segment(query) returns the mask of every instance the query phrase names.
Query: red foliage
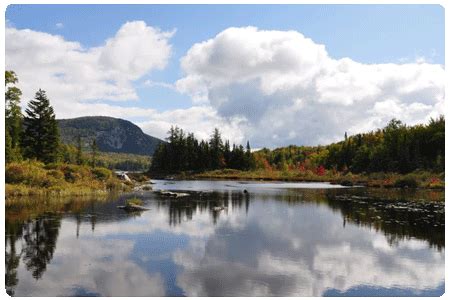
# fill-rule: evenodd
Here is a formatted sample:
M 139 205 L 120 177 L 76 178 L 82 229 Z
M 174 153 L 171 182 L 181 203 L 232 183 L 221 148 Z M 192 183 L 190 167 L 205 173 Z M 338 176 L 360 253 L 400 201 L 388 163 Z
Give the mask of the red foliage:
M 300 163 L 298 166 L 298 170 L 301 172 L 305 172 L 306 170 L 306 168 L 304 162 Z
M 326 170 L 324 166 L 320 165 L 316 170 L 316 174 L 320 176 L 324 176 L 326 172 Z
M 268 159 L 263 158 L 262 160 L 265 170 L 272 172 L 270 171 L 272 171 L 272 167 L 268 161 L 266 160 Z

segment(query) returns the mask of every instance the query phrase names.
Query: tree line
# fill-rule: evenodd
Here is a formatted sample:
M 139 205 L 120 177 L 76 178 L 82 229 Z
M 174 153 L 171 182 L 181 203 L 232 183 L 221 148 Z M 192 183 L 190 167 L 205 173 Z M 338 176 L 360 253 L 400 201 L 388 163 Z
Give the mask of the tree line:
M 163 143 L 159 145 L 152 158 L 151 171 L 168 173 L 169 172 L 192 171 L 196 172 L 201 171 L 230 168 L 244 170 L 248 170 L 254 167 L 254 163 L 249 142 L 248 141 L 245 149 L 242 145 L 233 144 L 231 147 L 229 140 L 223 141 L 220 132 L 216 127 L 209 140 L 198 140 L 193 133 L 186 133 L 178 127 L 172 127 L 168 133 L 167 143 Z
M 349 136 L 345 133 L 342 141 L 323 146 L 308 147 L 304 146 L 291 146 L 279 148 L 273 150 L 263 149 L 254 153 L 255 164 L 257 169 L 311 171 L 319 175 L 326 169 L 336 172 L 370 173 L 377 172 L 387 172 L 406 173 L 418 170 L 425 170 L 439 172 L 443 172 L 445 164 L 445 119 L 442 115 L 424 124 L 409 126 L 396 119 L 391 120 L 384 128 L 365 133 Z
M 5 159 L 7 163 L 27 159 L 34 159 L 46 163 L 61 162 L 83 164 L 83 158 L 81 146 L 64 145 L 60 141 L 58 126 L 53 108 L 50 103 L 45 91 L 40 89 L 36 93 L 34 99 L 30 100 L 24 114 L 22 114 L 20 104 L 22 93 L 20 89 L 14 85 L 18 83 L 18 78 L 14 71 L 5 71 Z M 95 139 L 91 143 L 92 155 L 91 164 L 95 167 L 98 150 Z

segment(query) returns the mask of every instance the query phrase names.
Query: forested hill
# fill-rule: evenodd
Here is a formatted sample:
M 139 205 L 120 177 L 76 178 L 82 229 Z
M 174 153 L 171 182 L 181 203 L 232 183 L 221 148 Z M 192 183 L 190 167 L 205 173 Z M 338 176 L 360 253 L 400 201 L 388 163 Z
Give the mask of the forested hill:
M 105 152 L 111 152 L 137 154 L 144 155 L 152 155 L 158 146 L 163 141 L 157 138 L 147 135 L 137 126 L 131 122 L 126 120 L 116 118 L 99 116 L 82 117 L 71 119 L 62 119 L 58 120 L 58 124 L 60 131 L 61 141 L 66 144 L 76 145 L 78 137 L 80 137 L 84 149 L 88 149 L 94 138 L 100 151 Z

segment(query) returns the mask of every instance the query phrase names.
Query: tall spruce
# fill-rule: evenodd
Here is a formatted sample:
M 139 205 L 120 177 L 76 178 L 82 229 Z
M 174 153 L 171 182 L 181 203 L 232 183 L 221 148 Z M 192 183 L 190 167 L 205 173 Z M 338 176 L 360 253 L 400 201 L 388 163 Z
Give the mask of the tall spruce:
M 35 96 L 34 100 L 30 101 L 26 110 L 26 114 L 24 118 L 24 125 L 25 129 L 23 139 L 24 152 L 26 157 L 40 160 L 46 163 L 54 162 L 58 160 L 59 133 L 54 111 L 44 90 L 39 89 Z
M 5 150 L 6 162 L 21 160 L 21 150 L 22 122 L 23 118 L 20 106 L 20 98 L 22 94 L 21 90 L 14 86 L 19 81 L 14 71 L 5 71 L 5 89 L 6 87 L 5 96 Z
M 209 140 L 202 140 L 199 142 L 192 133 L 186 133 L 181 129 L 177 127 L 171 127 L 168 133 L 167 143 L 161 143 L 152 158 L 151 170 L 155 172 L 167 173 L 185 171 L 193 171 L 195 172 L 216 169 L 232 168 L 237 169 L 248 169 L 251 164 L 249 161 L 253 161 L 253 157 L 249 159 L 249 154 L 251 157 L 249 142 L 247 145 L 247 155 L 242 145 L 237 146 L 233 144 L 233 150 L 230 150 L 230 144 L 228 140 L 223 143 L 219 129 L 215 129 Z
M 83 162 L 82 145 L 81 135 L 80 137 L 80 135 L 77 136 L 76 155 L 76 163 L 79 165 L 81 165 Z
M 93 139 L 91 146 L 92 162 L 91 160 L 92 167 L 96 167 L 97 161 L 98 151 L 98 147 L 95 139 Z

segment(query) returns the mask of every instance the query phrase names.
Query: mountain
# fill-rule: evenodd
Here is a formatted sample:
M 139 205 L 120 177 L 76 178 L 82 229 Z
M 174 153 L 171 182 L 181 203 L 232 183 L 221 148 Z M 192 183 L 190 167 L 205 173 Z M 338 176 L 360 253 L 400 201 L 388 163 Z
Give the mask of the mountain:
M 158 146 L 163 141 L 159 139 L 146 134 L 137 126 L 131 122 L 126 120 L 116 118 L 100 116 L 94 116 L 90 117 L 82 117 L 70 119 L 63 119 L 57 120 L 58 122 L 62 143 L 76 145 L 77 137 L 81 137 L 83 148 L 90 149 L 89 145 L 95 137 L 99 151 L 106 152 L 113 152 L 146 155 L 152 155 Z

